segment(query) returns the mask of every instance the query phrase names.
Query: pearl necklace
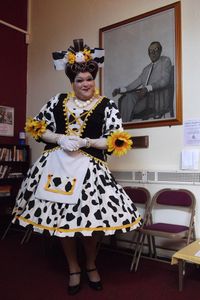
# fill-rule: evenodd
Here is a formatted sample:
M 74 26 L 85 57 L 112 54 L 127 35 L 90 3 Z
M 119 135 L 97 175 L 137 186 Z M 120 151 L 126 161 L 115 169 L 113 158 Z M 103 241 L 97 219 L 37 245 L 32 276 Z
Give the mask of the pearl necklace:
M 91 104 L 94 99 L 95 98 L 91 98 L 91 99 L 84 101 L 85 100 L 80 101 L 77 99 L 74 100 L 75 103 L 78 108 L 84 108 L 90 104 Z

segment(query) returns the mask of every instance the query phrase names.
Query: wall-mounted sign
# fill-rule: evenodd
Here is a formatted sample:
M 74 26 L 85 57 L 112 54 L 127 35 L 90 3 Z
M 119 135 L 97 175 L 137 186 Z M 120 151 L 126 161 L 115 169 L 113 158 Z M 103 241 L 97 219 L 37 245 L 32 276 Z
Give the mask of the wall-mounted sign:
M 0 107 L 0 136 L 14 136 L 14 109 L 13 107 L 1 106 Z

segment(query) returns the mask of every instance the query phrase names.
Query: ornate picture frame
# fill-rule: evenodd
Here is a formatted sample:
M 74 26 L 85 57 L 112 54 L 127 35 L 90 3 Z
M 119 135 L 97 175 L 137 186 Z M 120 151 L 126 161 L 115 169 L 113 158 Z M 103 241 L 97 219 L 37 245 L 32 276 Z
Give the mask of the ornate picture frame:
M 179 1 L 174 3 L 146 13 L 99 29 L 99 37 L 100 47 L 105 48 L 105 59 L 104 66 L 100 73 L 100 85 L 101 93 L 115 101 L 119 108 L 122 118 L 124 128 L 140 128 L 162 126 L 170 126 L 182 124 L 182 90 L 181 49 L 181 7 Z M 155 62 L 150 54 L 154 55 L 157 50 L 159 59 Z M 149 83 L 143 79 L 144 75 L 148 77 Z M 153 64 L 153 71 L 149 69 Z

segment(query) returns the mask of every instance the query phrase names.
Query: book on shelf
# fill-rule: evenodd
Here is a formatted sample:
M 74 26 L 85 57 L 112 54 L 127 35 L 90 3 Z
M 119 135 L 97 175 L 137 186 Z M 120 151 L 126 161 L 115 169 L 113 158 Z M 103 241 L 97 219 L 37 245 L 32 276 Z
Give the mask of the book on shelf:
M 27 161 L 27 149 L 25 147 L 21 148 L 17 148 L 17 147 L 15 144 L 12 148 L 2 147 L 0 149 L 0 161 L 20 161 L 24 162 Z
M 0 186 L 0 197 L 6 197 L 11 195 L 11 190 L 12 186 L 10 185 L 4 185 Z
M 17 149 L 16 152 L 16 158 L 15 156 L 16 160 L 17 161 L 23 161 L 23 162 L 27 160 L 27 150 L 24 148 L 20 149 Z
M 11 178 L 16 178 L 23 177 L 23 173 L 21 172 L 13 172 L 12 170 L 12 166 L 6 165 L 0 165 L 0 179 Z
M 21 172 L 9 172 L 7 176 L 7 178 L 19 178 L 23 177 L 23 173 Z
M 11 161 L 12 159 L 12 153 L 11 149 L 4 147 L 2 148 L 0 148 L 0 161 Z
M 11 169 L 11 166 L 5 165 L 0 165 L 0 179 L 3 178 L 9 177 L 8 176 Z

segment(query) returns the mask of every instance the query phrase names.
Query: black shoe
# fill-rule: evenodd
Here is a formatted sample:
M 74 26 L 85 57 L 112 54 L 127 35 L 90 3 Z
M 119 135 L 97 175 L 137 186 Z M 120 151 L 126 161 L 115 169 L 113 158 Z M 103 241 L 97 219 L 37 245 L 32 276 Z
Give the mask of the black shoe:
M 79 284 L 71 286 L 69 284 L 68 289 L 68 293 L 69 295 L 73 295 L 77 294 L 80 290 L 81 287 L 80 282 Z M 73 273 L 68 274 L 71 275 L 69 276 L 81 274 L 81 272 L 75 272 Z
M 91 281 L 89 278 L 88 274 L 87 273 L 88 279 L 89 287 L 97 291 L 101 291 L 103 288 L 102 284 L 100 280 L 98 281 Z M 89 273 L 98 270 L 95 268 L 93 269 L 88 270 L 85 272 Z

